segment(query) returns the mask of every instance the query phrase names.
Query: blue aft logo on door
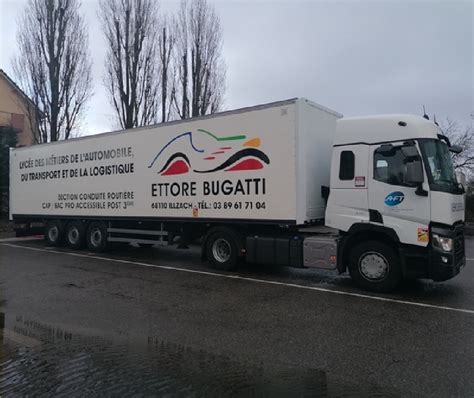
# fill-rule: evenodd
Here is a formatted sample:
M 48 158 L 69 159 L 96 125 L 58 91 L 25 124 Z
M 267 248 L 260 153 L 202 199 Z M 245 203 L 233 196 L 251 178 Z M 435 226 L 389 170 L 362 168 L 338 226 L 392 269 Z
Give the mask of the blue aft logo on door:
M 404 201 L 405 197 L 404 193 L 399 191 L 396 191 L 389 194 L 385 197 L 384 202 L 387 206 L 393 207 L 398 205 Z

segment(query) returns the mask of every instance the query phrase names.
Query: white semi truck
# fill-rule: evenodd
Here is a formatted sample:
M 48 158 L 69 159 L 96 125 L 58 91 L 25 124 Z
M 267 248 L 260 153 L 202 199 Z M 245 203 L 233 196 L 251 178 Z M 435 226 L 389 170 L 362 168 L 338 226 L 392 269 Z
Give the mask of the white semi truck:
M 223 270 L 234 269 L 242 258 L 249 262 L 330 269 L 343 273 L 347 270 L 360 287 L 377 291 L 391 291 L 405 278 L 428 278 L 439 282 L 456 276 L 465 264 L 464 241 L 464 190 L 456 178 L 449 150 L 456 150 L 435 123 L 418 116 L 397 115 L 349 118 L 305 99 L 292 99 L 202 117 L 23 148 L 12 149 L 10 157 L 10 217 L 18 225 L 27 226 L 35 222 L 45 223 L 45 241 L 54 246 L 64 244 L 73 249 L 87 248 L 98 253 L 114 242 L 133 242 L 143 245 L 201 242 L 203 256 L 213 267 Z

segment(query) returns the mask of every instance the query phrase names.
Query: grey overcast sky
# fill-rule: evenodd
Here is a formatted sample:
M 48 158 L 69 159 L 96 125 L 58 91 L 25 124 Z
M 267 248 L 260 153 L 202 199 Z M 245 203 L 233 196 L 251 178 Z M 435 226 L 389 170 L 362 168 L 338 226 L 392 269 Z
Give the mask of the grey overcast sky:
M 474 4 L 470 1 L 302 1 L 298 0 L 274 1 L 267 0 L 239 1 L 210 0 L 220 16 L 224 37 L 223 53 L 227 66 L 227 87 L 224 109 L 230 109 L 294 97 L 306 97 L 347 116 L 389 113 L 408 113 L 421 114 L 424 103 L 430 116 L 434 112 L 439 120 L 449 116 L 464 125 L 471 124 L 474 116 L 474 63 L 473 34 Z M 90 0 L 82 2 L 82 9 L 89 26 L 91 55 L 93 59 L 94 87 L 95 94 L 89 105 L 81 130 L 81 134 L 91 134 L 117 128 L 102 83 L 104 56 L 104 44 L 96 16 L 97 2 Z M 14 77 L 10 59 L 15 55 L 17 20 L 25 5 L 25 0 L 0 0 L 0 67 Z M 179 4 L 174 1 L 161 1 L 162 12 L 173 13 Z

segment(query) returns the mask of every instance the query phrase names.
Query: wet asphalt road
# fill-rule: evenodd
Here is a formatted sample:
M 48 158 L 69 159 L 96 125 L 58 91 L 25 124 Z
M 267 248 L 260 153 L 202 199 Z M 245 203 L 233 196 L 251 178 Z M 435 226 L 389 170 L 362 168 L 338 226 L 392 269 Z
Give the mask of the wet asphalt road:
M 230 395 L 283 396 L 474 396 L 474 239 L 466 241 L 468 261 L 464 271 L 453 280 L 436 284 L 424 281 L 410 282 L 395 295 L 373 295 L 356 289 L 347 276 L 336 276 L 327 272 L 246 265 L 235 273 L 215 273 L 200 262 L 198 251 L 167 248 L 142 249 L 126 247 L 101 255 L 47 248 L 42 241 L 29 240 L 0 242 L 0 396 L 35 395 L 131 395 L 226 396 Z M 369 296 L 388 298 L 385 302 Z

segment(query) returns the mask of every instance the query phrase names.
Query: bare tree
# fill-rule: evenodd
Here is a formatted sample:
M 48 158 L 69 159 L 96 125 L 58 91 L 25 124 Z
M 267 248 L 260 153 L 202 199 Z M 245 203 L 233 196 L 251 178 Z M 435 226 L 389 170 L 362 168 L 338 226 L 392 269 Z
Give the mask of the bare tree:
M 154 0 L 100 0 L 99 5 L 99 16 L 107 45 L 107 51 L 104 82 L 121 128 L 129 128 L 151 124 L 157 121 L 159 100 L 160 76 L 160 66 L 158 54 L 159 36 L 158 3 Z
M 17 38 L 20 54 L 13 59 L 14 72 L 21 87 L 32 100 L 36 107 L 28 112 L 33 119 L 32 126 L 39 126 L 35 139 L 39 143 L 69 138 L 78 124 L 86 103 L 92 95 L 91 84 L 91 63 L 88 48 L 88 32 L 83 18 L 79 12 L 80 4 L 78 0 L 29 0 L 18 24 L 19 28 Z
M 215 112 L 221 107 L 225 88 L 225 77 L 226 69 L 221 55 L 222 45 L 222 32 L 219 18 L 214 9 L 206 0 L 182 0 L 179 12 L 175 22 L 177 38 L 174 60 L 176 70 L 177 82 L 173 95 L 173 101 L 179 117 L 183 119 Z
M 443 132 L 450 140 L 453 145 L 459 146 L 464 150 L 458 154 L 452 154 L 455 169 L 471 175 L 474 170 L 474 136 L 472 127 L 468 126 L 462 128 L 459 123 L 453 120 L 448 117 L 441 125 Z
M 172 69 L 172 56 L 175 45 L 175 31 L 171 27 L 170 20 L 164 16 L 161 21 L 161 25 L 159 45 L 159 54 L 161 70 L 161 76 L 160 80 L 161 88 L 161 123 L 170 120 L 172 108 L 172 95 L 175 81 Z

